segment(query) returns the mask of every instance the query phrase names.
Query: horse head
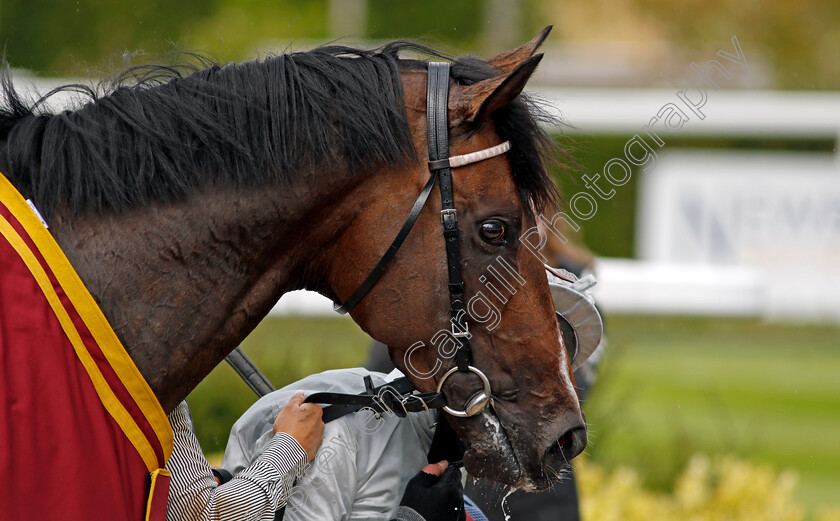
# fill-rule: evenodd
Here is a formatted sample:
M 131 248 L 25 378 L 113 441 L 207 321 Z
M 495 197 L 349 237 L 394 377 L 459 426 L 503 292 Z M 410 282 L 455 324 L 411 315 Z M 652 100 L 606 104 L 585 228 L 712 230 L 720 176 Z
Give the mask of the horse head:
M 423 391 L 443 390 L 451 414 L 445 414 L 467 447 L 464 464 L 471 473 L 531 491 L 547 487 L 559 477 L 559 471 L 586 446 L 585 420 L 579 407 L 568 354 L 564 348 L 542 262 L 519 239 L 535 225 L 535 214 L 552 201 L 554 188 L 541 155 L 545 137 L 520 93 L 542 57 L 532 53 L 546 35 L 546 30 L 528 44 L 483 63 L 473 59 L 454 60 L 448 84 L 448 131 L 451 157 L 488 151 L 479 156 L 467 156 L 468 164 L 450 168 L 455 210 L 441 210 L 441 189 L 433 189 L 411 232 L 380 277 L 359 300 L 352 297 L 397 233 L 415 195 L 421 191 L 432 175 L 427 153 L 405 170 L 383 172 L 369 178 L 363 208 L 341 238 L 341 254 L 331 263 L 330 284 L 338 301 L 353 300 L 352 317 L 372 336 L 389 346 L 392 361 Z M 418 149 L 427 150 L 428 126 L 433 124 L 427 98 L 428 68 L 419 66 L 401 72 L 409 125 Z M 448 211 L 455 214 L 455 255 L 463 283 L 462 309 L 454 314 L 450 287 L 452 258 L 445 245 L 443 224 Z M 456 370 L 460 339 L 469 341 L 469 369 Z M 482 391 L 489 384 L 490 406 L 481 408 Z

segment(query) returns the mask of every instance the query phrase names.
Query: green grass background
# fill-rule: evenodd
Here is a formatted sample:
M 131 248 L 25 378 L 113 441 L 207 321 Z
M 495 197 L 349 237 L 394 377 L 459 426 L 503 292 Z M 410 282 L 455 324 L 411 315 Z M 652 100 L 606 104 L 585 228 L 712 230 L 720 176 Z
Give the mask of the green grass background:
M 758 320 L 625 316 L 607 316 L 609 346 L 595 387 L 584 405 L 590 430 L 590 444 L 587 451 L 593 461 L 605 466 L 630 465 L 638 470 L 650 488 L 668 490 L 692 453 L 730 453 L 751 461 L 797 471 L 801 479 L 796 498 L 807 508 L 840 504 L 840 327 L 762 323 Z M 363 364 L 370 340 L 350 319 L 285 317 L 266 319 L 246 340 L 243 347 L 278 387 L 318 371 Z M 256 398 L 227 365 L 221 365 L 189 397 L 202 445 L 207 452 L 222 451 L 232 423 Z

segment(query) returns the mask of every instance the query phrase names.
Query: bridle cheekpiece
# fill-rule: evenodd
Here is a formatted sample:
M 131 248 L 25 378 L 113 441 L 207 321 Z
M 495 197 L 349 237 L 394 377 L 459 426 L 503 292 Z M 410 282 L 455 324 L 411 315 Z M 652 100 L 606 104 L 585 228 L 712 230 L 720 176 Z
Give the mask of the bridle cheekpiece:
M 470 398 L 462 411 L 443 405 L 443 410 L 454 416 L 461 417 L 473 416 L 485 408 L 491 399 L 491 386 L 485 374 L 471 364 L 468 324 L 463 320 L 467 313 L 464 295 L 457 227 L 458 213 L 454 203 L 451 169 L 461 167 L 495 157 L 507 152 L 511 146 L 509 141 L 476 152 L 450 157 L 448 133 L 448 103 L 450 71 L 450 64 L 445 62 L 429 62 L 428 67 L 427 92 L 427 134 L 430 177 L 414 204 L 410 213 L 396 237 L 377 264 L 358 288 L 343 304 L 335 304 L 333 309 L 342 314 L 350 312 L 377 282 L 415 224 L 435 184 L 439 184 L 442 207 L 440 212 L 446 249 L 447 268 L 449 279 L 450 311 L 452 326 L 451 334 L 458 347 L 454 355 L 456 366 L 446 372 L 439 382 L 437 392 L 441 394 L 443 383 L 455 372 L 466 372 L 475 374 L 482 380 L 483 388 Z

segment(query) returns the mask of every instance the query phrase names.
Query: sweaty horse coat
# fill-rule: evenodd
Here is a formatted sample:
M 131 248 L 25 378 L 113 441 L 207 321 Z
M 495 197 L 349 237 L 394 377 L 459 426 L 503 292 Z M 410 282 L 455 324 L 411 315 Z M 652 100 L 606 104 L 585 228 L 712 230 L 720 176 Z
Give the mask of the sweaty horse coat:
M 94 300 L 38 216 L 4 176 L 0 175 L 0 375 L 0 488 L 3 498 L 0 519 L 58 519 L 71 521 L 97 519 L 134 521 L 165 518 L 168 474 L 163 468 L 172 448 L 171 427 L 160 404 L 126 352 Z

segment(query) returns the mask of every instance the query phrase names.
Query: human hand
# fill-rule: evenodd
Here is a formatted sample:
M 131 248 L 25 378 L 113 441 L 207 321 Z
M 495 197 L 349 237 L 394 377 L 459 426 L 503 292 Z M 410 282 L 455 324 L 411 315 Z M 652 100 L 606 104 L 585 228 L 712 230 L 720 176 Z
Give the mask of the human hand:
M 466 518 L 463 499 L 463 491 L 460 471 L 458 467 L 448 465 L 446 460 L 433 464 L 429 464 L 409 481 L 400 504 L 402 508 L 410 508 L 427 521 L 462 521 Z M 398 510 L 397 520 L 401 519 L 401 514 Z M 410 515 L 405 519 L 413 519 Z
M 323 440 L 323 434 L 325 427 L 322 417 L 323 411 L 321 407 L 312 403 L 304 403 L 304 394 L 300 392 L 294 395 L 275 418 L 273 433 L 284 432 L 292 436 L 306 452 L 309 463 L 313 460 L 317 451 Z

